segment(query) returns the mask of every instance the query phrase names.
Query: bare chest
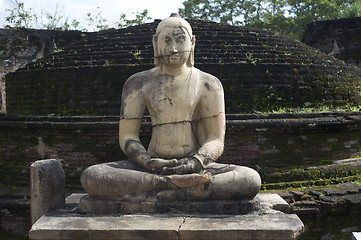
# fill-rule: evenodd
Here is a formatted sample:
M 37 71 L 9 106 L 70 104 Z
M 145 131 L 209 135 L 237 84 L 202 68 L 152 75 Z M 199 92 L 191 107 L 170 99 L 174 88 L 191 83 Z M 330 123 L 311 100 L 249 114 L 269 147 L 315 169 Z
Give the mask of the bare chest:
M 199 98 L 199 94 L 198 89 L 196 82 L 177 83 L 170 81 L 159 81 L 147 90 L 146 100 L 147 106 L 151 116 L 155 117 L 157 122 L 183 121 L 191 120 L 194 112 L 198 103 Z

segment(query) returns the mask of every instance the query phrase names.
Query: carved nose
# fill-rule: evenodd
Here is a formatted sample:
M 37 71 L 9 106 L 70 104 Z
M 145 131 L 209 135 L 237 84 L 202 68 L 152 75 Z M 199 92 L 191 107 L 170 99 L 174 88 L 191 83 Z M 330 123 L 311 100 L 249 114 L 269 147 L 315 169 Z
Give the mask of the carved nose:
M 178 53 L 178 51 L 176 47 L 174 45 L 171 49 L 171 53 Z

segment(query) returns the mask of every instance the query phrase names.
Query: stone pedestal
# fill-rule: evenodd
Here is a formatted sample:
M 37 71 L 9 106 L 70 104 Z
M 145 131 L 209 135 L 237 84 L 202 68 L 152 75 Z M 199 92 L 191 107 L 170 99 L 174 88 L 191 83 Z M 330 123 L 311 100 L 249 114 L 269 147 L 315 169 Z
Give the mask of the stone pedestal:
M 121 214 L 106 215 L 98 214 L 83 214 L 79 213 L 78 204 L 79 200 L 85 194 L 73 194 L 67 199 L 67 203 L 64 209 L 58 210 L 43 216 L 33 225 L 29 234 L 30 240 L 58 240 L 89 239 L 93 240 L 138 239 L 173 239 L 177 240 L 196 239 L 258 240 L 277 239 L 281 240 L 290 239 L 296 239 L 304 230 L 304 226 L 296 214 L 287 214 L 274 209 L 289 210 L 288 204 L 280 197 L 276 194 L 257 194 L 260 201 L 260 210 L 248 214 L 242 215 L 192 214 L 131 214 L 133 215 Z
M 197 201 L 172 201 L 168 202 L 160 201 L 151 202 L 143 201 L 129 201 L 105 198 L 97 198 L 86 195 L 80 199 L 80 210 L 85 213 L 108 214 L 114 214 L 118 213 L 122 214 L 141 213 L 177 213 L 182 214 L 186 213 L 193 214 L 228 214 L 233 215 L 242 214 L 246 214 L 260 209 L 260 201 L 257 197 L 251 200 L 227 200 Z
M 35 223 L 41 216 L 49 211 L 57 209 L 63 207 L 65 202 L 65 176 L 64 171 L 60 164 L 57 160 L 53 159 L 47 160 L 40 160 L 33 163 L 30 168 L 31 182 L 31 224 Z

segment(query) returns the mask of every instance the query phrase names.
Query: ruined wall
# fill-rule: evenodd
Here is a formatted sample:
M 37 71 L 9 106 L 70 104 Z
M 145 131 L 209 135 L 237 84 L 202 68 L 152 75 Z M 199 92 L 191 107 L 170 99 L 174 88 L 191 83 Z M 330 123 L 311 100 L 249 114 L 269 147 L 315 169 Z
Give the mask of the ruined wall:
M 196 36 L 195 63 L 196 67 L 219 78 L 225 90 L 226 113 L 250 113 L 254 111 L 266 112 L 282 108 L 325 107 L 361 106 L 361 70 L 354 66 L 349 66 L 342 61 L 328 56 L 300 42 L 265 31 L 204 21 L 189 21 Z M 152 38 L 158 22 L 121 29 L 96 32 L 73 44 L 68 45 L 63 51 L 48 56 L 6 76 L 7 90 L 8 113 L 16 115 L 56 115 L 60 116 L 83 115 L 119 115 L 122 85 L 133 73 L 152 68 L 154 52 L 152 45 Z
M 343 60 L 348 63 L 361 67 L 361 17 L 354 18 L 349 18 L 315 22 L 309 23 L 304 36 L 302 42 L 319 50 L 329 55 Z
M 232 163 L 254 167 L 262 174 L 270 168 L 290 168 L 294 167 L 327 164 L 335 160 L 361 155 L 361 115 L 353 113 L 344 113 L 340 114 L 318 114 L 234 115 L 228 115 L 225 145 L 225 150 L 219 162 Z M 41 159 L 54 158 L 63 159 L 68 187 L 79 188 L 79 179 L 81 171 L 87 166 L 97 163 L 118 160 L 126 158 L 119 148 L 118 141 L 118 117 L 38 117 L 34 118 L 26 117 L 0 117 L 0 168 L 1 182 L 18 186 L 29 184 L 29 166 L 31 162 Z M 151 126 L 149 119 L 145 119 L 140 136 L 144 144 L 148 144 L 150 137 Z
M 11 72 L 13 72 L 31 62 L 39 59 L 57 50 L 61 50 L 64 46 L 77 39 L 80 39 L 82 33 L 77 31 L 64 31 L 24 29 L 0 29 L 0 113 L 6 113 L 5 75 Z

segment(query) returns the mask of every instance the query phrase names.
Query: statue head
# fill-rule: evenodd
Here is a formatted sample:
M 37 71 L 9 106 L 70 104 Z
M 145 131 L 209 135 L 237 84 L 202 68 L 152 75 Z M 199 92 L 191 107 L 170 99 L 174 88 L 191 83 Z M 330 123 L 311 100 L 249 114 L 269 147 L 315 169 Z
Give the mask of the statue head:
M 154 63 L 156 67 L 165 64 L 182 64 L 186 63 L 191 68 L 194 64 L 194 56 L 195 38 L 192 34 L 192 29 L 189 23 L 178 15 L 174 13 L 169 17 L 160 22 L 153 37 L 154 57 Z

